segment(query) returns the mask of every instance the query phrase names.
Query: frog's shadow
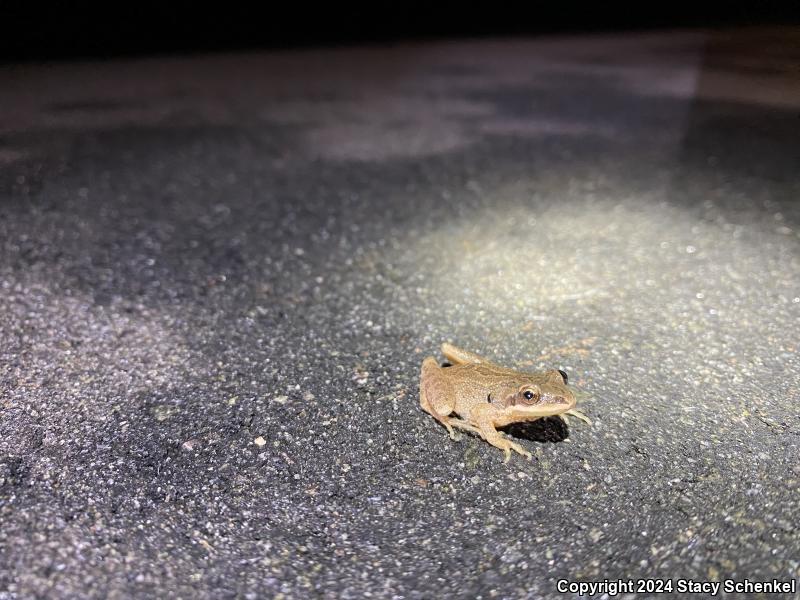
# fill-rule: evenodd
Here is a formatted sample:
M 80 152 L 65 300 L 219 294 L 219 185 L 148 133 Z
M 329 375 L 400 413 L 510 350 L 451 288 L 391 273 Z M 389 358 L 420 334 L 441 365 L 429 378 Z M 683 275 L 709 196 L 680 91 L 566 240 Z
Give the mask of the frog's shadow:
M 514 423 L 500 429 L 506 432 L 513 437 L 535 442 L 544 443 L 550 442 L 555 443 L 563 442 L 569 435 L 569 429 L 567 425 L 561 418 L 555 416 L 541 418 L 531 422 Z

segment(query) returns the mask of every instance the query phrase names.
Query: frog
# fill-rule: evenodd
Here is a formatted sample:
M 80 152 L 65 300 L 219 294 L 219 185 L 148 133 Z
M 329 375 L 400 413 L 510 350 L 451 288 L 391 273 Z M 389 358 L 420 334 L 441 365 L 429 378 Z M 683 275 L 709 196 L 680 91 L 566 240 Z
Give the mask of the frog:
M 419 385 L 419 400 L 421 408 L 447 429 L 451 439 L 456 440 L 455 428 L 478 435 L 488 443 L 504 452 L 504 464 L 510 460 L 512 450 L 531 461 L 533 455 L 521 445 L 508 439 L 496 429 L 514 423 L 529 422 L 546 417 L 557 416 L 567 422 L 567 416 L 573 416 L 591 425 L 591 420 L 576 408 L 576 396 L 569 386 L 567 372 L 553 367 L 533 374 L 504 367 L 480 355 L 446 342 L 441 345 L 441 351 L 449 363 L 441 366 L 434 356 L 428 356 L 422 361 Z

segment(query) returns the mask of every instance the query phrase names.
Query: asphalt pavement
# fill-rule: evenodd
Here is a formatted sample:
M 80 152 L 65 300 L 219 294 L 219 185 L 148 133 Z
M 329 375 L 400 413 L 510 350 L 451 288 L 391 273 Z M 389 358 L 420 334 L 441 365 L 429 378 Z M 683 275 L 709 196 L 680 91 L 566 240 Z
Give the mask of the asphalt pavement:
M 437 42 L 339 49 L 0 66 L 0 598 L 556 598 L 567 584 L 623 580 L 798 582 L 800 563 L 800 59 L 797 29 L 755 29 Z M 418 404 L 419 365 L 446 340 L 520 370 L 564 369 L 591 424 L 553 419 L 509 430 L 534 456 L 503 461 L 503 453 L 467 432 L 455 441 Z M 655 597 L 645 591 L 599 597 Z

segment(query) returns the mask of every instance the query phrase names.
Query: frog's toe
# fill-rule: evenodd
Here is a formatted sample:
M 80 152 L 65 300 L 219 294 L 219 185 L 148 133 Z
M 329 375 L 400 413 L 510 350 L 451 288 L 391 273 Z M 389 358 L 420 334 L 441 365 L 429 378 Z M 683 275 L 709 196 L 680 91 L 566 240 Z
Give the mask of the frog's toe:
M 530 460 L 531 458 L 532 460 L 532 453 L 527 450 L 518 444 L 514 443 L 511 443 L 511 448 L 521 455 L 525 457 Z
M 532 460 L 532 454 L 519 444 L 507 440 L 503 440 L 503 444 L 499 446 L 505 453 L 505 458 L 504 463 L 506 463 L 510 460 L 511 452 L 512 450 L 525 457 Z
M 567 416 L 572 416 L 577 418 L 585 422 L 590 425 L 592 424 L 591 420 L 587 416 L 581 412 L 575 409 L 572 409 L 560 415 L 565 422 L 568 423 Z
M 454 440 L 455 441 L 459 441 L 464 437 L 461 433 L 451 429 L 450 434 L 450 439 Z

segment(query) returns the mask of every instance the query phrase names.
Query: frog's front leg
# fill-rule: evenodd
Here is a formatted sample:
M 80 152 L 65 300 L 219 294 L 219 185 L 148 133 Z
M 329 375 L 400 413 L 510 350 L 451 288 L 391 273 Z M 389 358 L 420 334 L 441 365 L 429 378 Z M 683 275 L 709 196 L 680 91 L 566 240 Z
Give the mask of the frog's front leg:
M 455 427 L 461 429 L 480 435 L 482 438 L 482 434 L 479 428 L 471 424 L 467 421 L 461 419 L 451 418 L 450 420 L 450 424 Z
M 590 425 L 592 424 L 591 420 L 584 414 L 582 412 L 575 409 L 571 409 L 559 415 L 565 423 L 568 423 L 567 416 L 572 416 L 584 421 L 585 422 Z
M 453 411 L 454 405 L 454 397 L 451 387 L 441 373 L 441 368 L 435 358 L 427 357 L 423 362 L 421 371 L 420 384 L 420 407 L 446 427 L 451 439 L 455 439 L 455 434 L 449 416 Z
M 496 430 L 495 425 L 496 408 L 490 404 L 484 404 L 474 407 L 470 412 L 470 419 L 477 427 L 484 440 L 505 452 L 504 464 L 510 461 L 511 449 L 531 460 L 532 454 L 519 444 L 509 440 Z

